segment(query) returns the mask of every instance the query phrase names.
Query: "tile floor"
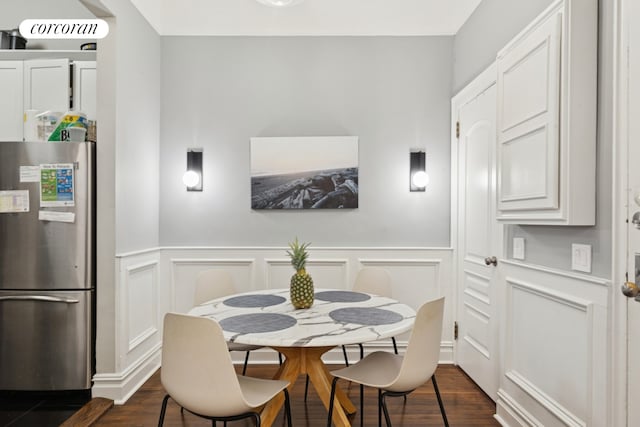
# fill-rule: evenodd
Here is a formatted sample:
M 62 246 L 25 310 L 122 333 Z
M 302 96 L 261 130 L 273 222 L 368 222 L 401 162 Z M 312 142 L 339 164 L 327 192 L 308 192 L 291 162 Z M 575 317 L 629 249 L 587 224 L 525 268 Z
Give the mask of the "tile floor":
M 0 427 L 57 427 L 91 399 L 90 390 L 82 391 L 49 392 L 45 393 L 35 392 L 0 392 Z

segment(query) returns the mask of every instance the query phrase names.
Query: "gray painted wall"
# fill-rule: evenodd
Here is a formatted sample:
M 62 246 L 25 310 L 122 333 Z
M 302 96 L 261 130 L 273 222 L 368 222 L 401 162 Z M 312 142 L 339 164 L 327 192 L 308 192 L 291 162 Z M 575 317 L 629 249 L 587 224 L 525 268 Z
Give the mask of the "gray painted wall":
M 162 103 L 160 199 L 160 245 L 284 245 L 294 237 L 322 246 L 449 246 L 450 198 L 450 162 L 449 135 L 453 37 L 162 37 Z M 359 136 L 360 196 L 357 210 L 259 211 L 250 209 L 250 137 L 262 136 L 327 136 L 350 135 Z M 409 152 L 412 147 L 426 148 L 431 183 L 425 193 L 410 193 L 408 189 Z M 186 192 L 181 180 L 186 164 L 187 147 L 204 147 L 204 189 L 202 193 Z
M 512 257 L 512 237 L 525 237 L 526 262 L 567 270 L 571 270 L 571 243 L 578 243 L 592 245 L 592 274 L 603 277 L 609 277 L 611 273 L 611 197 L 612 125 L 613 73 L 611 65 L 613 48 L 612 31 L 612 0 L 600 0 L 599 81 L 596 204 L 596 226 L 590 227 L 511 226 L 506 229 L 507 257 Z M 550 4 L 550 0 L 515 2 L 511 0 L 484 0 L 454 38 L 454 89 L 458 91 L 491 63 L 500 49 L 514 36 Z
M 554 1 L 552 0 L 483 0 L 454 37 L 454 52 L 453 93 L 455 94 L 470 82 L 477 75 L 495 60 L 497 52 L 548 6 Z
M 107 3 L 116 14 L 117 36 L 117 48 L 115 60 L 116 73 L 115 112 L 115 152 L 116 252 L 120 253 L 154 247 L 159 244 L 159 171 L 161 88 L 161 38 L 132 4 L 113 0 Z

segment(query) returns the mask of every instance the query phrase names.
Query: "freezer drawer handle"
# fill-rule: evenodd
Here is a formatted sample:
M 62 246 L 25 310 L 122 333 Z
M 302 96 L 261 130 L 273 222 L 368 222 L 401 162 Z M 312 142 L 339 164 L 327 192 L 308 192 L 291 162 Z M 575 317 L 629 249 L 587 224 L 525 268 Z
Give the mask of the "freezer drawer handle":
M 8 296 L 0 297 L 0 301 L 7 300 L 33 301 L 55 302 L 59 302 L 63 303 L 72 304 L 78 303 L 80 301 L 77 299 L 56 297 L 40 295 L 30 295 L 28 296 L 24 295 L 20 296 L 19 294 L 15 296 Z

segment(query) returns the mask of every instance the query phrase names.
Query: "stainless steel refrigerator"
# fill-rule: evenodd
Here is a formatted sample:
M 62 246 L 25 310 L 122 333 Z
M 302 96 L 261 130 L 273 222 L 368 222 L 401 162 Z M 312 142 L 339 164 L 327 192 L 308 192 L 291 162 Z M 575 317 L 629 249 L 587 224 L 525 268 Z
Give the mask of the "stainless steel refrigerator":
M 95 287 L 94 258 L 94 143 L 52 142 L 0 142 L 0 390 L 81 390 L 90 388 L 93 367 Z

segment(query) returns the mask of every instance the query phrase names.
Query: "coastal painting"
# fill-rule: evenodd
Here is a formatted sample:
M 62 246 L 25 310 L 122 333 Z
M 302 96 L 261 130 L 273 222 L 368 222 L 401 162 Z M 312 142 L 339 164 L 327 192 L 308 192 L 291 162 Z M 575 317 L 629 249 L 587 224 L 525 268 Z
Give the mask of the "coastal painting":
M 261 137 L 251 138 L 251 209 L 353 209 L 358 207 L 358 138 L 351 136 L 343 137 Z

